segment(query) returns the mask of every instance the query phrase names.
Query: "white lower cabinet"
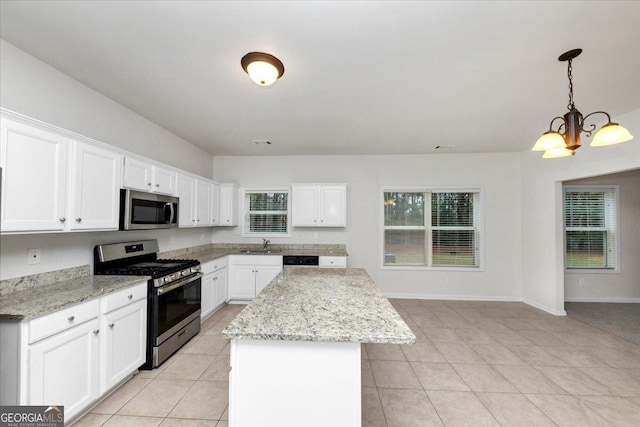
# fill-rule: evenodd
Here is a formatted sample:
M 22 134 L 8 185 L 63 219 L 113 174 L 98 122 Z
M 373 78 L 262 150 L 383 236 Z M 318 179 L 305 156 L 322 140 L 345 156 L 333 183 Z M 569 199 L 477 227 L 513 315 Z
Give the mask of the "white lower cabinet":
M 270 255 L 266 256 L 260 255 L 231 255 L 229 262 L 229 299 L 245 301 L 251 300 L 261 292 L 282 270 L 282 257 Z
M 0 359 L 2 363 L 2 380 L 0 384 L 0 405 L 64 405 L 66 422 L 70 421 L 121 381 L 131 375 L 144 363 L 146 356 L 147 298 L 147 281 L 100 298 L 87 301 L 29 321 L 0 322 Z
M 28 401 L 24 404 L 35 405 L 64 405 L 66 419 L 71 418 L 95 400 L 98 396 L 99 339 L 100 327 L 96 317 L 92 320 L 59 333 L 29 346 L 28 382 Z
M 111 296 L 103 298 L 102 303 L 101 329 L 102 333 L 101 350 L 101 370 L 100 393 L 104 393 L 137 370 L 146 361 L 146 337 L 147 315 L 147 303 L 146 296 L 147 286 L 146 282 L 131 289 L 127 289 Z M 121 301 L 116 300 L 121 296 Z
M 204 275 L 202 279 L 201 298 L 201 319 L 204 320 L 218 308 L 228 301 L 228 256 L 208 262 L 202 264 L 202 271 Z

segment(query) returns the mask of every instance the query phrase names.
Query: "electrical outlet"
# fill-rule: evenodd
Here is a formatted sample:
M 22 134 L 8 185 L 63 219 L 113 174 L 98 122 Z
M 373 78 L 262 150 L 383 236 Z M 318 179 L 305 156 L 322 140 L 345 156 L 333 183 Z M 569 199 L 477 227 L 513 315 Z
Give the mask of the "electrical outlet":
M 28 249 L 28 257 L 27 264 L 31 265 L 34 264 L 39 264 L 41 261 L 41 249 L 37 248 L 38 249 Z

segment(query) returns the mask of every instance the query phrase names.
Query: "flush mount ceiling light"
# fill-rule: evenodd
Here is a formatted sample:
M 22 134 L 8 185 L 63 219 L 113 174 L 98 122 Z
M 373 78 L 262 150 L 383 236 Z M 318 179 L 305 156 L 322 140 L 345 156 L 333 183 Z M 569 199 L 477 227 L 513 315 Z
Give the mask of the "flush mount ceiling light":
M 271 85 L 284 74 L 284 65 L 279 59 L 272 55 L 260 52 L 249 52 L 241 60 L 242 67 L 252 80 L 257 84 L 261 86 L 267 86 Z
M 611 121 L 610 115 L 603 111 L 597 111 L 584 116 L 575 108 L 573 97 L 572 68 L 572 60 L 582 53 L 582 49 L 575 49 L 564 53 L 557 59 L 562 62 L 568 61 L 569 97 L 568 112 L 563 116 L 559 116 L 552 119 L 549 129 L 537 141 L 532 149 L 534 151 L 545 151 L 543 158 L 556 158 L 574 155 L 576 150 L 581 146 L 580 136 L 582 132 L 589 138 L 596 128 L 595 124 L 585 126 L 586 119 L 597 114 L 604 114 L 607 118 L 607 122 L 594 136 L 591 146 L 603 146 L 616 144 L 629 141 L 634 138 L 627 129 Z M 553 131 L 553 126 L 556 119 L 561 121 L 557 129 Z

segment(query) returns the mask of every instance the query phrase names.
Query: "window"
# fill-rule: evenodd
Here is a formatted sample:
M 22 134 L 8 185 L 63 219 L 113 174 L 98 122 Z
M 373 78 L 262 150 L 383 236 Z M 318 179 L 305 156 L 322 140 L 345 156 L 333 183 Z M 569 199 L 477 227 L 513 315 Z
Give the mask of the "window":
M 288 191 L 253 191 L 245 190 L 244 203 L 244 225 L 243 236 L 261 236 L 288 235 Z
M 617 263 L 617 187 L 564 186 L 565 249 L 565 268 L 570 269 L 616 269 Z
M 444 266 L 467 267 L 480 267 L 479 244 L 479 191 L 384 191 L 384 266 L 418 266 L 437 267 Z

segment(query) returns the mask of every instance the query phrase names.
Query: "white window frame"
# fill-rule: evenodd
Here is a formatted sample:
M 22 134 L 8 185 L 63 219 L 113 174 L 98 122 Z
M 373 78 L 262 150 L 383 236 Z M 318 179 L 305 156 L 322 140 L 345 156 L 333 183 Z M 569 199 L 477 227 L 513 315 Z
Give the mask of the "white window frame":
M 291 192 L 289 188 L 283 187 L 278 187 L 274 188 L 241 188 L 242 200 L 242 214 L 241 219 L 242 233 L 242 237 L 255 238 L 268 238 L 287 237 L 291 237 Z M 287 193 L 287 233 L 263 233 L 251 232 L 246 229 L 246 223 L 247 210 L 248 208 L 246 199 L 247 193 Z
M 620 231 L 620 193 L 618 185 L 592 185 L 586 184 L 584 185 L 563 185 L 562 190 L 562 226 L 563 234 L 563 264 L 565 273 L 570 274 L 620 274 L 620 261 L 621 257 L 620 250 L 620 242 L 621 238 Z M 615 242 L 614 248 L 615 252 L 615 266 L 611 267 L 567 267 L 566 260 L 566 239 L 565 204 L 565 193 L 568 191 L 592 192 L 609 191 L 613 191 L 615 199 Z
M 394 186 L 392 187 L 381 187 L 379 193 L 380 197 L 379 201 L 380 229 L 379 243 L 380 265 L 382 270 L 404 270 L 435 271 L 449 271 L 484 272 L 484 242 L 485 238 L 484 234 L 483 217 L 483 193 L 482 188 L 474 187 L 434 187 Z M 427 265 L 385 265 L 385 230 L 394 229 L 394 226 L 385 226 L 384 221 L 384 196 L 385 192 L 428 193 L 442 192 L 455 193 L 477 193 L 477 209 L 474 209 L 474 222 L 477 227 L 469 227 L 469 229 L 475 228 L 478 237 L 476 242 L 477 248 L 478 266 L 466 266 L 440 265 L 436 266 L 430 265 L 432 261 L 431 244 L 428 245 L 427 261 Z M 429 201 L 425 200 L 425 217 L 431 217 L 431 203 L 429 194 Z M 424 230 L 428 225 L 423 226 L 407 227 L 398 227 L 398 229 L 408 230 L 414 228 L 418 230 Z M 447 229 L 447 227 L 429 227 L 431 230 L 436 229 Z M 454 227 L 457 229 L 463 229 L 460 227 Z M 431 239 L 430 232 L 428 238 Z

